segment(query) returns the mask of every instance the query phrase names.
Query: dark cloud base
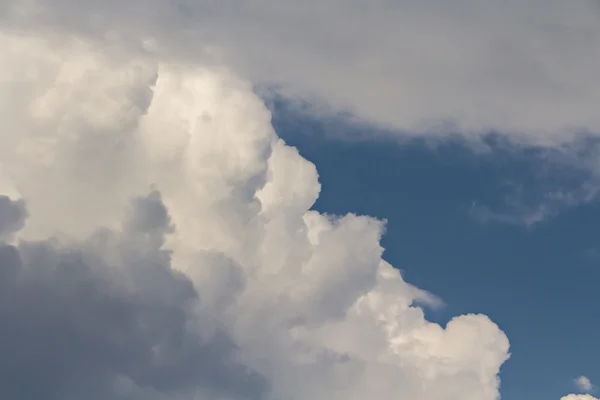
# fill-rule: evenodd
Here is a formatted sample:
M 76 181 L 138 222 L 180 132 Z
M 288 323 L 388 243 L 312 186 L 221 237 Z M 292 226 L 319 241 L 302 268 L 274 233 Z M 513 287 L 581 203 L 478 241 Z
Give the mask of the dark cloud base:
M 40 242 L 1 243 L 0 251 L 0 398 L 29 400 L 80 399 L 192 399 L 215 398 L 256 399 L 264 397 L 267 389 L 266 379 L 234 361 L 236 347 L 232 340 L 220 331 L 209 337 L 202 337 L 197 327 L 204 322 L 197 311 L 198 295 L 189 279 L 170 268 L 170 254 L 161 249 L 164 236 L 171 228 L 169 215 L 157 191 L 133 201 L 121 232 L 101 231 L 81 243 L 65 245 L 54 239 Z M 23 203 L 0 195 L 0 234 L 5 238 L 17 232 L 23 225 L 27 214 Z

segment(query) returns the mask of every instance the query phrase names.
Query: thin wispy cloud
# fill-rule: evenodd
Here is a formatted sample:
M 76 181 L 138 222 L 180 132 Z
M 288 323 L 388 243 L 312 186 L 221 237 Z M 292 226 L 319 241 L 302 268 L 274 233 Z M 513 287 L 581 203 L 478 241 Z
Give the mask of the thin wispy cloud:
M 584 376 L 577 377 L 574 381 L 578 389 L 583 392 L 588 393 L 593 391 L 594 390 L 594 386 L 588 377 Z

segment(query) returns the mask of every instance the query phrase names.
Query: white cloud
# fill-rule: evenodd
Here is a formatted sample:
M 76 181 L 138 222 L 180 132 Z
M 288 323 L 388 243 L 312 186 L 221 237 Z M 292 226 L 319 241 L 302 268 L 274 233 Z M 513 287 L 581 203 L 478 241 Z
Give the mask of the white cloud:
M 570 394 L 562 397 L 561 400 L 598 400 L 598 399 L 588 394 Z
M 580 376 L 574 380 L 575 384 L 579 390 L 579 391 L 588 393 L 594 390 L 594 386 L 588 377 L 584 376 Z M 571 394 L 562 397 L 561 400 L 598 400 L 597 398 L 589 394 Z
M 160 399 L 385 399 L 498 400 L 499 369 L 508 357 L 509 342 L 504 333 L 484 315 L 457 316 L 445 328 L 427 321 L 416 302 L 435 303 L 437 299 L 405 282 L 399 272 L 382 259 L 383 222 L 364 216 L 327 217 L 310 210 L 320 190 L 316 168 L 277 137 L 270 123 L 270 114 L 249 83 L 226 70 L 133 52 L 125 43 L 106 45 L 59 35 L 47 37 L 22 22 L 20 35 L 5 33 L 0 36 L 0 114 L 5 128 L 0 133 L 0 160 L 12 200 L 0 200 L 0 232 L 21 237 L 19 245 L 2 245 L 2 282 L 12 282 L 16 290 L 0 292 L 6 298 L 0 312 L 11 353 L 3 356 L 0 368 L 15 375 L 10 386 L 0 388 L 0 397 L 38 399 L 40 389 L 47 398 Z M 60 16 L 52 10 L 36 9 L 40 2 L 4 3 L 3 13 L 47 20 Z M 54 5 L 85 12 L 101 22 L 112 3 L 74 3 L 63 1 Z M 67 19 L 83 32 L 97 28 L 91 19 Z M 129 2 L 113 18 L 127 19 L 137 2 Z M 21 231 L 24 210 L 16 198 L 25 200 L 30 217 Z M 153 12 L 151 5 L 137 9 L 143 19 Z M 135 17 L 129 26 L 132 33 L 139 34 Z
M 584 376 L 581 376 L 575 379 L 575 383 L 579 390 L 583 392 L 591 392 L 594 388 L 594 386 L 588 377 Z
M 595 106 L 600 103 L 600 90 L 595 83 L 600 65 L 600 4 L 595 0 L 564 1 L 560 0 L 498 0 L 483 2 L 476 0 L 443 1 L 325 0 L 286 1 L 280 0 L 132 0 L 128 1 L 56 0 L 6 0 L 0 7 L 0 23 L 3 29 L 19 33 L 35 30 L 43 33 L 47 38 L 65 36 L 82 38 L 139 55 L 151 53 L 159 58 L 218 67 L 223 65 L 253 82 L 278 84 L 282 93 L 294 99 L 301 97 L 310 99 L 315 113 L 349 111 L 360 120 L 402 135 L 444 137 L 456 132 L 469 139 L 478 138 L 491 132 L 499 132 L 515 143 L 555 148 L 576 143 L 584 136 L 600 134 L 600 119 Z M 494 212 L 494 220 L 527 225 L 549 218 L 571 205 L 541 201 L 528 211 Z M 591 169 L 595 174 L 586 185 L 593 186 L 595 194 L 600 186 L 596 147 L 589 161 L 580 159 L 575 149 L 562 149 L 571 153 L 574 165 Z M 587 199 L 578 198 L 578 205 Z
M 174 57 L 226 63 L 250 79 L 282 83 L 288 91 L 316 96 L 337 107 L 350 109 L 360 118 L 411 133 L 456 131 L 468 134 L 481 134 L 493 130 L 513 135 L 514 139 L 533 143 L 552 144 L 570 140 L 577 131 L 600 132 L 600 119 L 595 105 L 600 103 L 600 89 L 594 84 L 600 65 L 600 6 L 596 0 L 565 1 L 561 0 L 499 0 L 484 2 L 473 0 L 383 1 L 312 0 L 302 1 L 263 0 L 226 0 L 217 2 L 205 0 L 133 0 L 128 2 L 79 0 L 10 0 L 3 3 L 0 16 L 5 26 L 46 28 L 49 35 L 60 31 L 85 35 L 105 42 L 118 41 L 132 49 L 144 48 Z

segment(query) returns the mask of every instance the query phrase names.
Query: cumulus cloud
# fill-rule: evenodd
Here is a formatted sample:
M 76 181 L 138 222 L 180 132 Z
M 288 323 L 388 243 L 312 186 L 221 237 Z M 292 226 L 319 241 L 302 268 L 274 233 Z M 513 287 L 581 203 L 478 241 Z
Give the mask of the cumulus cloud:
M 5 25 L 17 29 L 29 26 L 46 29 L 48 35 L 60 32 L 83 34 L 101 42 L 121 41 L 132 49 L 157 52 L 180 58 L 226 63 L 251 79 L 281 84 L 285 92 L 321 99 L 336 109 L 347 109 L 360 118 L 407 133 L 446 133 L 450 131 L 473 135 L 494 131 L 512 135 L 513 139 L 530 143 L 555 144 L 571 139 L 575 133 L 600 132 L 600 120 L 595 105 L 600 103 L 600 89 L 594 84 L 600 65 L 600 7 L 595 0 L 567 2 L 561 0 L 495 1 L 460 0 L 449 3 L 443 0 L 413 1 L 312 0 L 299 2 L 275 0 L 226 0 L 217 2 L 204 0 L 142 1 L 11 0 L 3 2 L 0 17 Z
M 570 394 L 562 397 L 561 400 L 598 400 L 598 399 L 588 394 Z
M 8 384 L 0 388 L 2 398 L 97 399 L 331 399 L 498 400 L 499 369 L 509 356 L 509 343 L 504 333 L 484 315 L 459 315 L 444 327 L 427 321 L 419 304 L 435 304 L 436 298 L 404 281 L 399 271 L 383 260 L 380 240 L 385 228 L 384 222 L 362 215 L 328 216 L 310 210 L 320 191 L 316 168 L 275 135 L 267 108 L 253 91 L 251 82 L 222 67 L 133 50 L 127 39 L 101 42 L 90 39 L 106 24 L 126 30 L 104 30 L 107 36 L 127 33 L 139 39 L 155 18 L 175 18 L 163 24 L 173 29 L 178 21 L 165 4 L 126 2 L 122 13 L 108 13 L 117 2 L 2 2 L 3 31 L 0 35 L 0 113 L 5 127 L 0 133 L 0 157 L 3 179 L 12 190 L 0 199 L 1 271 L 0 344 L 3 348 L 0 368 Z M 50 36 L 42 27 L 60 22 L 65 26 Z
M 596 0 L 563 1 L 559 0 L 496 1 L 461 0 L 450 3 L 443 0 L 413 1 L 317 0 L 293 1 L 271 0 L 176 0 L 93 1 L 89 0 L 6 0 L 0 7 L 0 22 L 5 30 L 20 33 L 36 30 L 48 38 L 65 37 L 84 38 L 115 52 L 126 49 L 127 54 L 148 55 L 195 65 L 227 68 L 255 83 L 265 83 L 290 100 L 309 99 L 309 112 L 330 116 L 342 111 L 364 126 L 376 126 L 396 137 L 448 137 L 459 133 L 470 144 L 481 145 L 480 138 L 491 133 L 499 133 L 518 145 L 561 149 L 574 156 L 572 144 L 580 145 L 581 139 L 600 134 L 600 120 L 595 105 L 600 103 L 600 89 L 594 84 L 600 65 L 600 6 Z M 564 202 L 542 199 L 535 205 L 519 204 L 516 210 L 479 212 L 483 219 L 509 223 L 531 225 L 551 217 L 571 205 Z M 573 165 L 589 168 L 595 172 L 594 178 L 584 184 L 599 189 L 598 149 L 594 148 L 590 163 L 575 155 Z M 589 196 L 580 197 L 578 188 L 568 196 L 577 198 L 577 205 L 589 201 Z M 138 79 L 151 79 L 144 71 Z
M 574 381 L 579 390 L 583 392 L 591 392 L 594 388 L 594 386 L 588 377 L 584 376 L 577 377 Z

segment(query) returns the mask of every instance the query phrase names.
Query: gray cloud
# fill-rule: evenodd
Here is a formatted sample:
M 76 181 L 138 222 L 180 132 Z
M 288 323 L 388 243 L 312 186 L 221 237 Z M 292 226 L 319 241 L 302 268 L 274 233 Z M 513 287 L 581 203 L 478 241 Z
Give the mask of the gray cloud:
M 27 214 L 24 202 L 21 200 L 11 200 L 8 196 L 0 195 L 0 241 L 6 240 L 13 234 L 21 229 L 24 225 Z
M 568 2 L 559 0 L 495 1 L 460 0 L 449 3 L 442 0 L 410 1 L 315 0 L 298 2 L 275 0 L 229 0 L 223 1 L 189 0 L 113 1 L 37 0 L 27 1 L 12 0 L 4 3 L 0 16 L 3 25 L 16 29 L 46 29 L 49 37 L 60 31 L 126 47 L 130 50 L 155 52 L 172 58 L 224 64 L 255 80 L 281 83 L 287 92 L 321 99 L 339 109 L 348 109 L 361 118 L 395 129 L 411 133 L 447 134 L 451 131 L 473 135 L 499 131 L 529 143 L 555 144 L 570 140 L 578 132 L 600 132 L 600 122 L 595 107 L 600 101 L 600 92 L 594 83 L 600 63 L 597 49 L 600 43 L 600 7 L 595 0 Z
M 3 244 L 0 248 L 0 377 L 0 397 L 10 399 L 138 399 L 219 398 L 256 399 L 262 396 L 267 388 L 265 379 L 234 361 L 236 346 L 221 330 L 204 338 L 197 326 L 204 323 L 194 308 L 199 300 L 191 282 L 183 275 L 171 269 L 169 253 L 161 250 L 162 237 L 170 228 L 168 214 L 157 191 L 147 197 L 136 199 L 131 208 L 123 233 L 100 231 L 85 243 L 64 246 L 53 240 L 38 242 L 23 242 L 16 246 Z M 0 208 L 5 216 L 7 208 L 20 209 L 20 205 L 0 199 Z

